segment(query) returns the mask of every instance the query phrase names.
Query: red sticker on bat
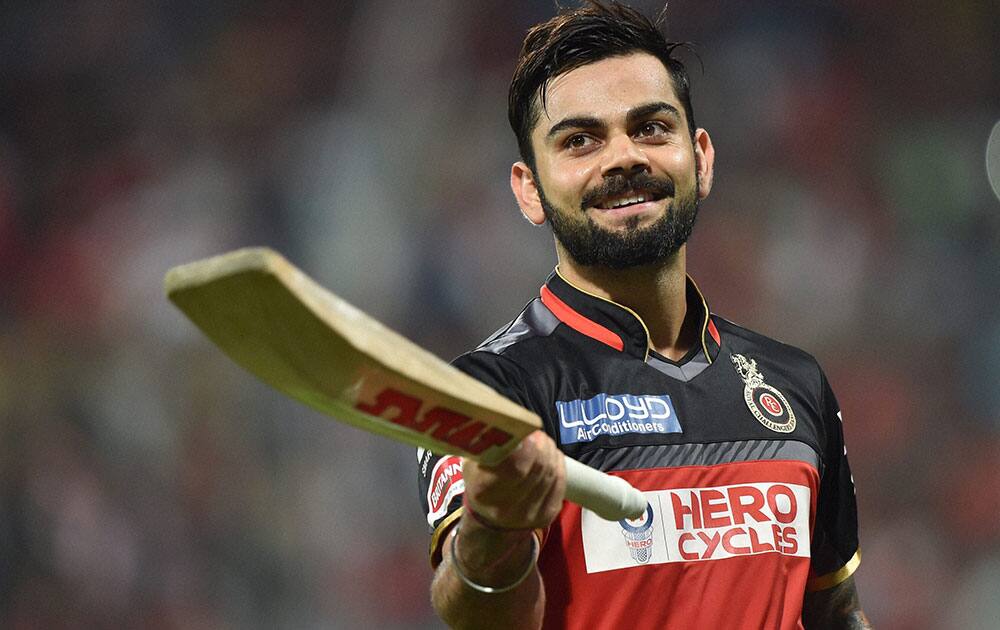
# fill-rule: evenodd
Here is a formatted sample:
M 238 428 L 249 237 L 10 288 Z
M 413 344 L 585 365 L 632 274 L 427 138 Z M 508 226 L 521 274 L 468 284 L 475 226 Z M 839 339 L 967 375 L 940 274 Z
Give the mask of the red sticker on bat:
M 357 402 L 356 408 L 367 414 L 376 416 L 423 434 L 428 434 L 433 438 L 473 454 L 479 454 L 493 446 L 501 447 L 514 438 L 509 433 L 476 420 L 466 415 L 438 406 L 420 414 L 423 401 L 417 397 L 406 394 L 390 387 L 383 390 L 377 395 L 374 403 Z

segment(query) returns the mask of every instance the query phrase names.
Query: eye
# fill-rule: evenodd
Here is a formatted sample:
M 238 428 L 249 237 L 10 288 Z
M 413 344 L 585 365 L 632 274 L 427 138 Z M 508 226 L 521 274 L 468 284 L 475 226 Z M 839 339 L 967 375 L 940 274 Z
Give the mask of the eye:
M 567 149 L 574 150 L 580 150 L 585 149 L 592 145 L 595 141 L 592 137 L 585 134 L 578 133 L 573 135 L 566 139 L 564 145 Z
M 660 121 L 646 121 L 639 126 L 635 134 L 637 137 L 646 138 L 651 138 L 664 135 L 669 131 L 669 127 Z

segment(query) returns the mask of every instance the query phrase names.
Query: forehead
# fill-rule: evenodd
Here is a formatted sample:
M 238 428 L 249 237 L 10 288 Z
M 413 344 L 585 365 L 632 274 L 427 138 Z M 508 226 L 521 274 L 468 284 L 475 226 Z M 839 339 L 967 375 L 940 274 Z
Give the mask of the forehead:
M 636 53 L 627 56 L 607 58 L 572 70 L 551 80 L 547 87 L 545 108 L 541 110 L 536 132 L 541 129 L 543 133 L 553 123 L 568 117 L 586 116 L 610 121 L 624 117 L 627 112 L 638 105 L 661 101 L 673 105 L 683 113 L 683 109 L 678 99 L 669 73 L 660 60 L 646 53 Z

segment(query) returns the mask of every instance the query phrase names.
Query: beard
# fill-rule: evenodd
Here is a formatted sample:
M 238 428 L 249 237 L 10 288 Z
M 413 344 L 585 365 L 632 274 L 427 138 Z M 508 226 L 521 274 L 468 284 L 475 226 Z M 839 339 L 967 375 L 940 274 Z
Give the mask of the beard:
M 674 198 L 673 182 L 642 173 L 633 177 L 616 176 L 608 179 L 602 186 L 584 195 L 580 209 L 582 220 L 565 211 L 557 209 L 546 197 L 540 183 L 536 181 L 543 210 L 555 236 L 576 263 L 582 266 L 599 266 L 614 269 L 623 269 L 663 262 L 673 257 L 690 237 L 697 217 L 699 202 L 697 186 L 688 194 Z M 668 200 L 667 211 L 651 225 L 639 228 L 641 218 L 637 216 L 628 217 L 623 229 L 611 230 L 599 226 L 586 211 L 599 199 L 622 194 L 631 190 L 650 191 Z

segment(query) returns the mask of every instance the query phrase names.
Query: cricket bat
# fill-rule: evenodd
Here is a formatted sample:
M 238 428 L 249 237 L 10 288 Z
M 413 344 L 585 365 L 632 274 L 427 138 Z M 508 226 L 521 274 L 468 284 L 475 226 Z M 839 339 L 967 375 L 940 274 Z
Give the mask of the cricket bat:
M 510 400 L 393 331 L 322 287 L 276 252 L 267 248 L 246 248 L 169 269 L 164 286 L 169 299 L 236 363 L 283 393 L 341 422 L 440 454 L 460 455 L 492 466 L 503 460 L 526 435 L 543 426 L 538 415 Z M 647 506 L 645 496 L 621 478 L 611 476 L 566 457 L 567 488 L 565 497 L 610 521 L 639 516 Z

